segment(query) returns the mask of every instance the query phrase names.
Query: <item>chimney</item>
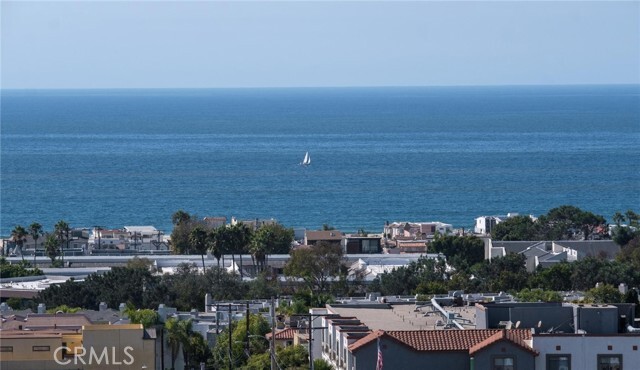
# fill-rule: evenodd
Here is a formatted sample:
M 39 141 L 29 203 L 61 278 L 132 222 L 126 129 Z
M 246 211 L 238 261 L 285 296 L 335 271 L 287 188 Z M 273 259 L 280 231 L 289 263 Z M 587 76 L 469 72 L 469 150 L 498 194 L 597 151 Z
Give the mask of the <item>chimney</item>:
M 46 307 L 44 303 L 40 303 L 37 308 L 37 313 L 40 314 L 45 314 L 46 312 Z
M 205 296 L 205 312 L 206 312 L 210 311 L 212 306 L 212 302 L 211 295 L 208 293 L 206 293 Z
M 119 308 L 120 313 L 123 314 L 126 308 L 126 307 L 125 303 L 120 303 Z
M 107 310 L 107 304 L 104 302 L 100 302 L 99 307 L 99 312 L 103 312 Z

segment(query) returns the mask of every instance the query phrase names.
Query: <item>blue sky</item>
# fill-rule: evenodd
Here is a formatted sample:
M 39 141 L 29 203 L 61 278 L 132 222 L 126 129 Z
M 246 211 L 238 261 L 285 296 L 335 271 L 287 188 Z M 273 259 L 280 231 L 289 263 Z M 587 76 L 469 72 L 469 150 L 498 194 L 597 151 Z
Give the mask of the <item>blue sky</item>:
M 385 86 L 640 83 L 640 2 L 539 1 L 503 2 L 482 1 L 452 2 L 421 1 L 413 2 L 367 1 L 345 2 L 317 1 L 280 2 L 206 2 L 133 1 L 85 2 L 1 2 L 1 88 L 154 88 L 342 86 Z

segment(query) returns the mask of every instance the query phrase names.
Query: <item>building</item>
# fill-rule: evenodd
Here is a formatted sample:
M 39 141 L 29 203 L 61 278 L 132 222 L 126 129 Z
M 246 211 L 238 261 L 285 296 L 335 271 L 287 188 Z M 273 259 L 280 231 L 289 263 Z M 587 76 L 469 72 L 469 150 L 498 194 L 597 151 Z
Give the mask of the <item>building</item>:
M 348 234 L 343 237 L 341 243 L 343 250 L 343 254 L 374 254 L 382 252 L 382 248 L 381 243 L 382 237 L 378 235 L 372 235 Z
M 203 220 L 206 225 L 211 228 L 216 228 L 227 225 L 227 217 L 223 216 L 218 216 L 216 217 L 204 217 Z
M 351 281 L 357 281 L 363 284 L 369 284 L 377 277 L 385 273 L 387 273 L 397 268 L 404 267 L 416 260 L 412 258 L 408 258 L 404 255 L 393 255 L 391 256 L 385 256 L 385 258 L 375 258 L 375 256 L 371 256 L 370 258 L 359 258 L 349 266 L 347 279 Z M 420 256 L 432 259 L 444 259 L 444 256 L 440 254 L 427 254 Z
M 491 259 L 497 257 L 503 257 L 509 253 L 523 254 L 526 258 L 526 266 L 528 271 L 532 273 L 538 266 L 547 267 L 563 261 L 574 262 L 590 256 L 613 260 L 620 253 L 621 247 L 611 240 L 590 240 L 578 241 L 574 240 L 552 241 L 501 241 L 489 239 L 485 242 L 485 259 Z
M 101 253 L 112 251 L 126 252 L 155 251 L 168 251 L 168 239 L 161 230 L 157 230 L 154 226 L 125 226 L 121 229 L 104 229 L 100 227 L 94 227 L 88 241 L 88 245 L 92 250 L 92 254 Z
M 276 330 L 275 337 L 274 341 L 277 346 L 287 347 L 293 345 L 296 335 L 299 330 L 294 328 L 284 328 L 286 329 Z M 271 341 L 272 333 L 267 333 L 265 336 L 267 340 Z
M 640 333 L 603 335 L 599 334 L 551 334 L 537 333 L 532 335 L 532 346 L 540 353 L 536 363 L 535 370 L 596 370 L 609 369 L 614 370 L 637 369 L 640 362 Z
M 268 219 L 258 219 L 258 218 L 250 220 L 239 220 L 236 218 L 232 216 L 231 219 L 230 225 L 232 226 L 238 224 L 243 224 L 255 231 L 256 230 L 263 226 L 268 225 L 273 225 L 277 224 L 277 220 L 273 219 L 274 218 Z
M 428 236 L 432 236 L 438 233 L 442 235 L 446 235 L 452 233 L 453 229 L 452 225 L 436 221 L 430 222 L 394 222 L 392 223 L 386 222 L 384 226 L 383 233 L 386 238 L 391 239 L 395 239 L 401 237 L 405 237 L 415 238 L 416 236 L 425 238 Z
M 621 303 L 613 305 L 605 304 L 586 304 L 533 302 L 500 302 L 494 303 L 475 304 L 476 315 L 476 328 L 483 329 L 510 327 L 535 329 L 537 333 L 568 333 L 577 334 L 584 333 L 604 335 L 609 335 L 625 333 L 635 324 L 635 317 L 634 304 L 626 303 Z
M 462 370 L 471 369 L 475 370 L 514 369 L 523 370 L 535 370 L 535 358 L 539 355 L 527 342 L 531 340 L 531 332 L 527 330 L 483 330 L 473 329 L 471 330 L 440 330 L 394 331 L 377 330 L 349 345 L 346 364 L 338 367 L 351 370 L 374 369 L 378 361 L 383 362 L 384 368 L 395 369 L 456 369 Z
M 20 255 L 21 252 L 24 256 L 30 255 L 46 256 L 44 245 L 46 238 L 49 234 L 44 234 L 37 239 L 37 243 L 29 233 L 25 238 L 22 246 L 22 250 L 20 251 L 15 242 L 10 239 L 3 239 L 3 243 L 6 244 L 7 252 L 10 254 Z M 60 247 L 63 247 L 65 256 L 83 255 L 87 249 L 89 240 L 89 230 L 82 228 L 71 228 L 69 235 L 69 241 L 64 241 Z
M 47 330 L 0 330 L 0 338 L 1 366 L 3 370 L 44 369 L 132 369 L 156 369 L 156 336 L 155 329 L 145 329 L 139 324 L 115 325 L 94 325 L 88 324 L 74 330 L 62 328 L 55 328 Z
M 475 222 L 474 233 L 484 235 L 490 234 L 494 227 L 498 224 L 512 217 L 519 216 L 519 213 L 509 213 L 506 215 L 482 216 L 475 218 Z M 535 217 L 530 215 L 529 217 L 535 220 Z
M 316 231 L 310 230 L 306 230 L 304 237 L 304 245 L 314 245 L 321 242 L 336 245 L 341 245 L 342 240 L 345 234 L 338 230 L 322 230 Z

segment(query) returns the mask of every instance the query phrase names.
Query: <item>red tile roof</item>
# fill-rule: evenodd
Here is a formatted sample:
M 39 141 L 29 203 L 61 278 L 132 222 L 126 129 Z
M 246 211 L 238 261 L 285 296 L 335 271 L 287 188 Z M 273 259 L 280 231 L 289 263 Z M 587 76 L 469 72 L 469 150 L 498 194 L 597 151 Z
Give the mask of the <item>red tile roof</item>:
M 538 354 L 525 344 L 523 340 L 531 339 L 531 332 L 526 329 L 514 329 L 510 330 L 505 334 L 502 329 L 472 329 L 470 330 L 433 330 L 411 331 L 389 331 L 377 330 L 355 342 L 349 346 L 349 350 L 353 352 L 380 337 L 388 337 L 416 351 L 471 351 L 472 349 L 476 352 L 497 341 L 502 340 L 507 340 Z
M 293 340 L 297 329 L 292 328 L 288 328 L 276 332 L 275 335 L 275 339 L 278 340 Z M 268 333 L 264 336 L 268 339 L 270 339 L 272 335 L 271 333 Z
M 498 332 L 481 342 L 476 344 L 469 349 L 469 354 L 472 355 L 490 346 L 495 343 L 502 341 L 509 341 L 526 350 L 537 356 L 538 352 L 533 349 L 523 341 L 527 339 L 531 339 L 531 334 L 529 330 L 524 329 L 522 330 L 499 330 Z

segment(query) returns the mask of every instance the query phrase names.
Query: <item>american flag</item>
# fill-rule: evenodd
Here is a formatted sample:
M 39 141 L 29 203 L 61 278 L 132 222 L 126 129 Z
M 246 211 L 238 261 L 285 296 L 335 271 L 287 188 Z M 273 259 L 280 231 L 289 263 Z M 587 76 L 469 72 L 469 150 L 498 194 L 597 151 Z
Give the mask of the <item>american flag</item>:
M 376 370 L 383 370 L 383 356 L 380 345 L 380 338 L 378 338 L 377 341 L 377 357 Z

